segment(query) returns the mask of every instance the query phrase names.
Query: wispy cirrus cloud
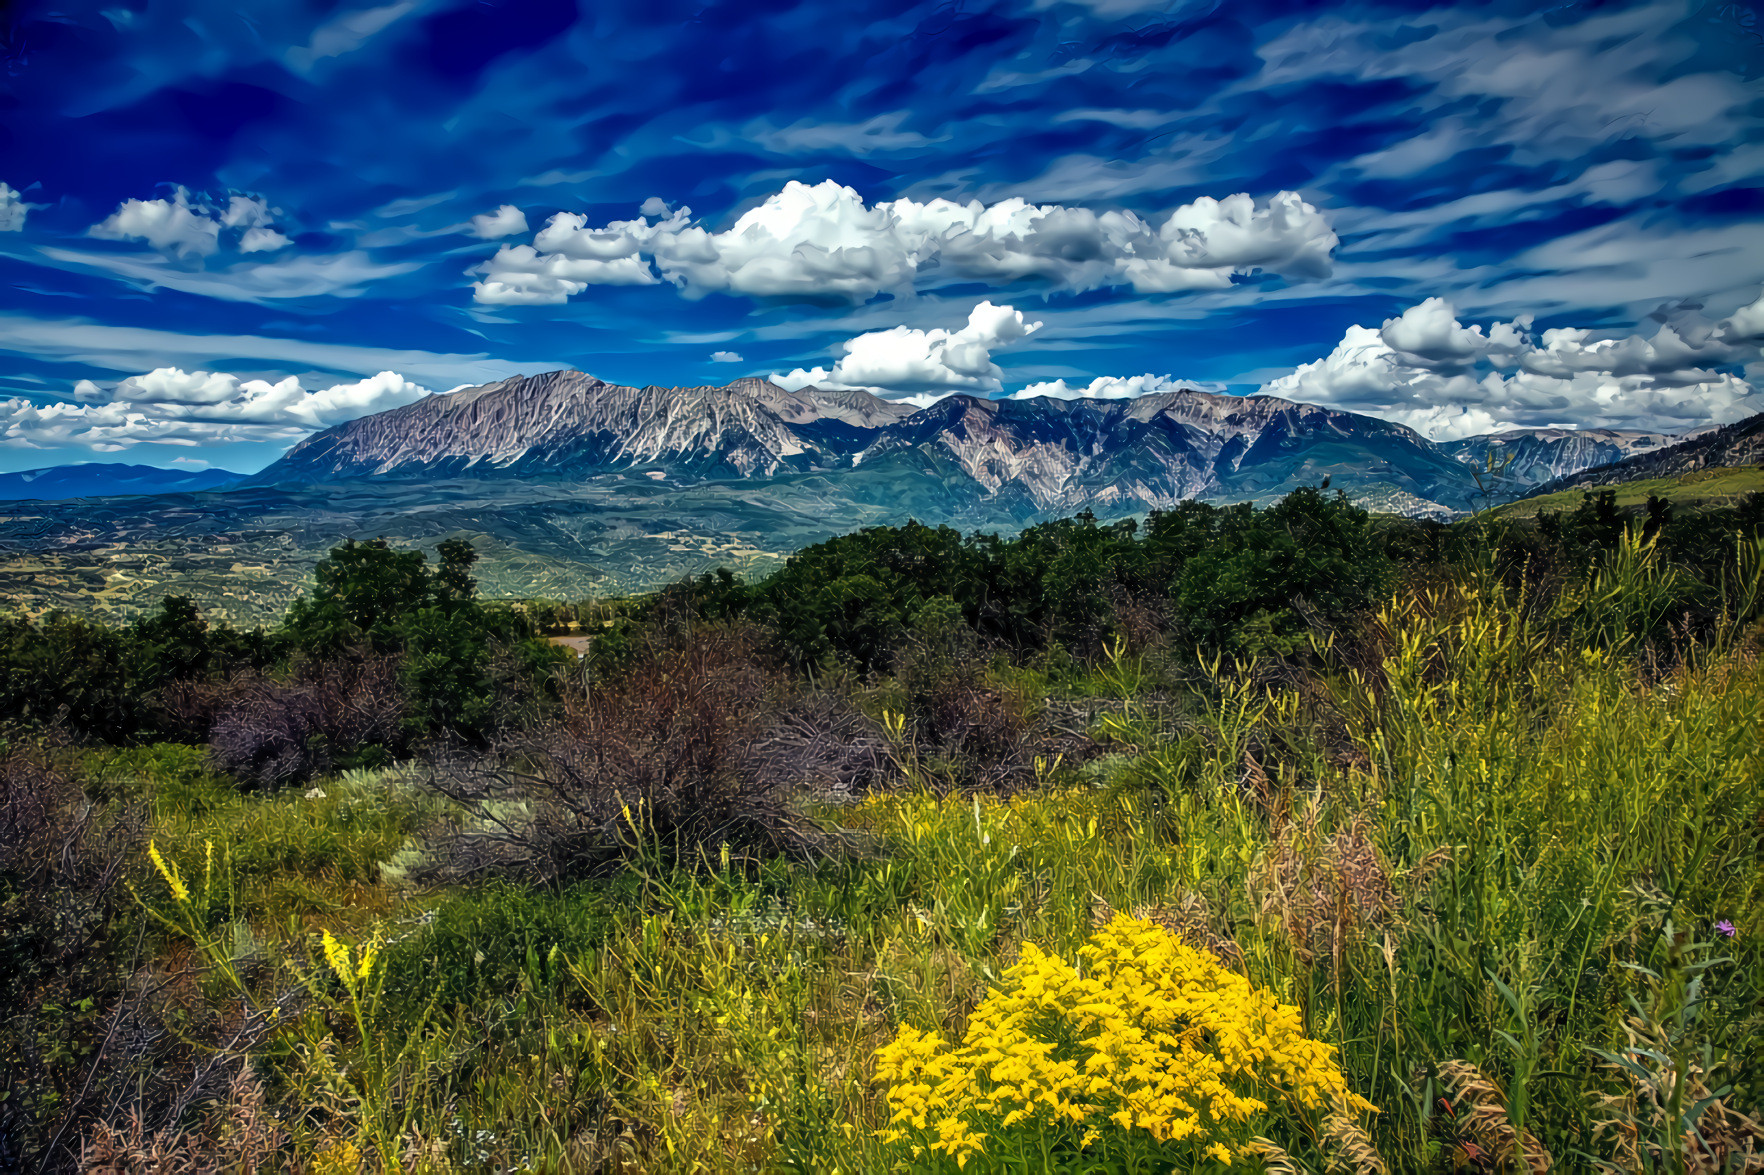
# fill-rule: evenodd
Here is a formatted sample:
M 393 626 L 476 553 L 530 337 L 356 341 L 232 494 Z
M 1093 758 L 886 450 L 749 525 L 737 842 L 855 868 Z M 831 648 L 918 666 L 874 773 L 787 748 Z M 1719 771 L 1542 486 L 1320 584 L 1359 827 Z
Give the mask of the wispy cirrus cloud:
M 229 301 L 264 303 L 297 299 L 330 297 L 351 298 L 361 295 L 378 282 L 419 270 L 420 262 L 376 262 L 367 251 L 356 250 L 326 255 L 299 255 L 266 262 L 240 262 L 217 268 L 186 268 L 167 258 L 149 255 L 91 253 L 45 246 L 39 254 L 52 265 L 105 272 L 140 288 L 149 290 L 163 288 Z
M 449 353 L 352 345 L 325 341 L 244 334 L 187 333 L 139 327 L 115 326 L 80 318 L 48 318 L 0 313 L 0 351 L 40 361 L 79 366 L 117 373 L 132 373 L 154 368 L 211 364 L 300 371 L 370 375 L 386 369 L 399 370 L 418 382 L 443 387 L 489 382 L 523 372 L 567 366 L 564 361 L 539 359 L 520 364 L 493 358 L 486 353 Z

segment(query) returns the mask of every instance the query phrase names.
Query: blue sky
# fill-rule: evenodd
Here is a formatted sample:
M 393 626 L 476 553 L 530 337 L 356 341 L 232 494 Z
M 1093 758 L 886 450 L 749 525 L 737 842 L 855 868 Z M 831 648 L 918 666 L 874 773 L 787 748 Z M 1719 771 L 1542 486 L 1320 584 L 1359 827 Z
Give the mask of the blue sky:
M 1134 395 L 1179 384 L 1329 403 L 1400 420 L 1441 439 L 1518 425 L 1682 430 L 1759 411 L 1764 329 L 1764 3 L 1385 6 L 1114 0 L 876 4 L 397 0 L 383 5 L 126 1 L 55 5 L 26 0 L 7 9 L 0 177 L 0 469 L 96 459 L 256 469 L 312 429 L 451 387 L 566 366 L 632 384 L 719 384 L 741 375 L 875 388 L 889 395 Z

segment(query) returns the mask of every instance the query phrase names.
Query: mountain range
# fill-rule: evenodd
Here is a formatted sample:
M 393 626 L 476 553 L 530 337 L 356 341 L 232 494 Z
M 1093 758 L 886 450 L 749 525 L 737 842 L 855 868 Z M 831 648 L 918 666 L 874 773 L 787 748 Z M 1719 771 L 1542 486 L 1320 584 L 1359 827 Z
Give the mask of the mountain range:
M 1500 477 L 1510 486 L 1532 486 L 1641 454 L 1653 452 L 1685 439 L 1672 434 L 1604 429 L 1572 429 L 1546 428 L 1505 431 L 1439 443 L 1439 449 L 1461 461 L 1484 468 L 1489 453 L 1493 454 Z
M 1695 461 L 1755 460 L 1762 418 L 1688 439 L 1658 433 L 1549 429 L 1515 430 L 1439 444 L 1388 420 L 1267 396 L 1229 397 L 1192 388 L 1122 400 L 949 396 L 923 408 L 848 389 L 784 389 L 760 378 L 698 388 L 619 386 L 577 371 L 556 371 L 439 395 L 321 430 L 251 477 L 93 465 L 11 474 L 13 489 L 37 498 L 0 508 L 0 601 L 31 611 L 62 606 L 124 617 L 163 594 L 186 594 L 238 623 L 273 622 L 337 541 L 381 537 L 423 548 L 457 535 L 479 546 L 479 577 L 488 595 L 574 597 L 635 591 L 724 564 L 759 573 L 801 547 L 860 527 L 907 520 L 1004 531 L 1086 509 L 1114 518 L 1189 500 L 1270 502 L 1301 486 L 1327 484 L 1375 511 L 1436 518 L 1523 495 L 1534 488 Z
M 220 469 L 182 470 L 121 463 L 81 463 L 0 474 L 0 501 L 33 500 L 63 500 L 75 498 L 171 493 L 221 489 L 241 481 L 243 475 Z
M 1666 443 L 1662 434 L 1542 430 L 1435 445 L 1407 427 L 1373 417 L 1267 396 L 1236 397 L 1186 389 L 1128 400 L 990 399 L 957 394 L 919 409 L 860 391 L 807 388 L 792 392 L 753 377 L 722 387 L 630 387 L 610 384 L 578 371 L 559 371 L 436 396 L 317 432 L 247 482 L 254 485 L 312 485 L 372 479 L 573 479 L 623 472 L 676 484 L 774 479 L 795 474 L 835 475 L 864 500 L 883 505 L 913 480 L 939 482 L 949 506 L 1021 518 L 1090 509 L 1122 513 L 1169 506 L 1186 499 L 1267 500 L 1323 479 L 1369 504 L 1399 513 L 1448 515 L 1465 508 L 1478 490 L 1471 470 L 1489 444 L 1514 452 L 1504 479 L 1522 486 Z

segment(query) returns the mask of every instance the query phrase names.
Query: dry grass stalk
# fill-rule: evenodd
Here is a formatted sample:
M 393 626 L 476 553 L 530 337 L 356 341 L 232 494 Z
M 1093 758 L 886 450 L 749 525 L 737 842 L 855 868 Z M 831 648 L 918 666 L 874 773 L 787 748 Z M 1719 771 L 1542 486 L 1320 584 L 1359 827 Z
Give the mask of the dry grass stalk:
M 1250 1140 L 1243 1148 L 1244 1152 L 1261 1160 L 1264 1170 L 1270 1175 L 1307 1175 L 1305 1168 L 1301 1167 L 1285 1150 L 1271 1140 L 1258 1136 Z
M 288 1140 L 266 1105 L 263 1087 L 247 1066 L 242 1066 L 229 1085 L 227 1092 L 199 1126 L 181 1130 L 175 1126 L 150 1131 L 137 1109 L 122 1127 L 100 1122 L 82 1145 L 79 1169 L 85 1175 L 218 1175 L 222 1172 L 254 1172 L 269 1166 Z
M 1285 813 L 1277 810 L 1278 791 L 1253 752 L 1246 749 L 1244 755 L 1244 771 L 1239 784 L 1240 788 L 1256 805 L 1267 819 L 1276 826 L 1283 822 Z
M 405 1175 L 441 1175 L 452 1170 L 452 1166 L 447 1156 L 445 1144 L 440 1138 L 427 1135 L 413 1126 L 401 1142 L 401 1167 Z
M 1434 877 L 1452 863 L 1454 855 L 1452 846 L 1438 846 L 1428 852 L 1403 874 L 1404 903 L 1412 903 L 1419 892 L 1431 882 Z
M 1623 1093 L 1597 1095 L 1594 1101 L 1604 1116 L 1593 1128 L 1593 1137 L 1607 1140 L 1614 1148 L 1614 1161 L 1599 1164 L 1605 1171 L 1618 1172 L 1664 1168 L 1670 1165 L 1658 1140 L 1668 1136 L 1668 1108 L 1681 1079 L 1684 1085 L 1680 1101 L 1685 1107 L 1707 1103 L 1690 1127 L 1679 1134 L 1679 1152 L 1687 1175 L 1742 1175 L 1749 1172 L 1764 1172 L 1764 1124 L 1728 1105 L 1725 1099 L 1712 1097 L 1702 1067 L 1692 1062 L 1681 1077 L 1674 1065 L 1659 1059 L 1668 1056 L 1671 1045 L 1662 1029 L 1632 1018 L 1626 1026 L 1629 1059 L 1651 1073 L 1649 1080 L 1618 1064 L 1605 1066 L 1624 1079 L 1628 1088 Z
M 1333 1143 L 1330 1170 L 1348 1170 L 1357 1175 L 1389 1175 L 1389 1168 L 1367 1134 L 1350 1115 L 1338 1112 L 1329 1116 L 1324 1123 L 1324 1135 Z
M 1475 1066 L 1465 1061 L 1451 1060 L 1440 1065 L 1439 1072 L 1460 1103 L 1459 1122 L 1481 1145 L 1496 1155 L 1534 1175 L 1541 1175 L 1552 1168 L 1554 1159 L 1539 1141 L 1527 1131 L 1522 1134 L 1514 1128 L 1507 1116 L 1504 1096 L 1494 1082 Z
M 1396 892 L 1371 840 L 1368 822 L 1363 813 L 1325 838 L 1317 828 L 1318 810 L 1313 806 L 1283 828 L 1249 878 L 1251 892 L 1261 891 L 1260 915 L 1277 920 L 1303 960 L 1326 954 L 1338 961 L 1343 948 L 1362 928 L 1385 925 L 1400 907 Z

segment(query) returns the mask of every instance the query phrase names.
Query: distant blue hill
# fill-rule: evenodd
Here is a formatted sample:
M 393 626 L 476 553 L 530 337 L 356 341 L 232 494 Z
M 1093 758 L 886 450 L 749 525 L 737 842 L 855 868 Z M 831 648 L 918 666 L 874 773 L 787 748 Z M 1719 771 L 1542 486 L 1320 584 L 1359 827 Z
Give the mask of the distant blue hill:
M 0 474 L 0 501 L 45 500 L 205 491 L 224 488 L 242 480 L 243 475 L 220 469 L 184 470 L 115 463 L 82 463 Z

